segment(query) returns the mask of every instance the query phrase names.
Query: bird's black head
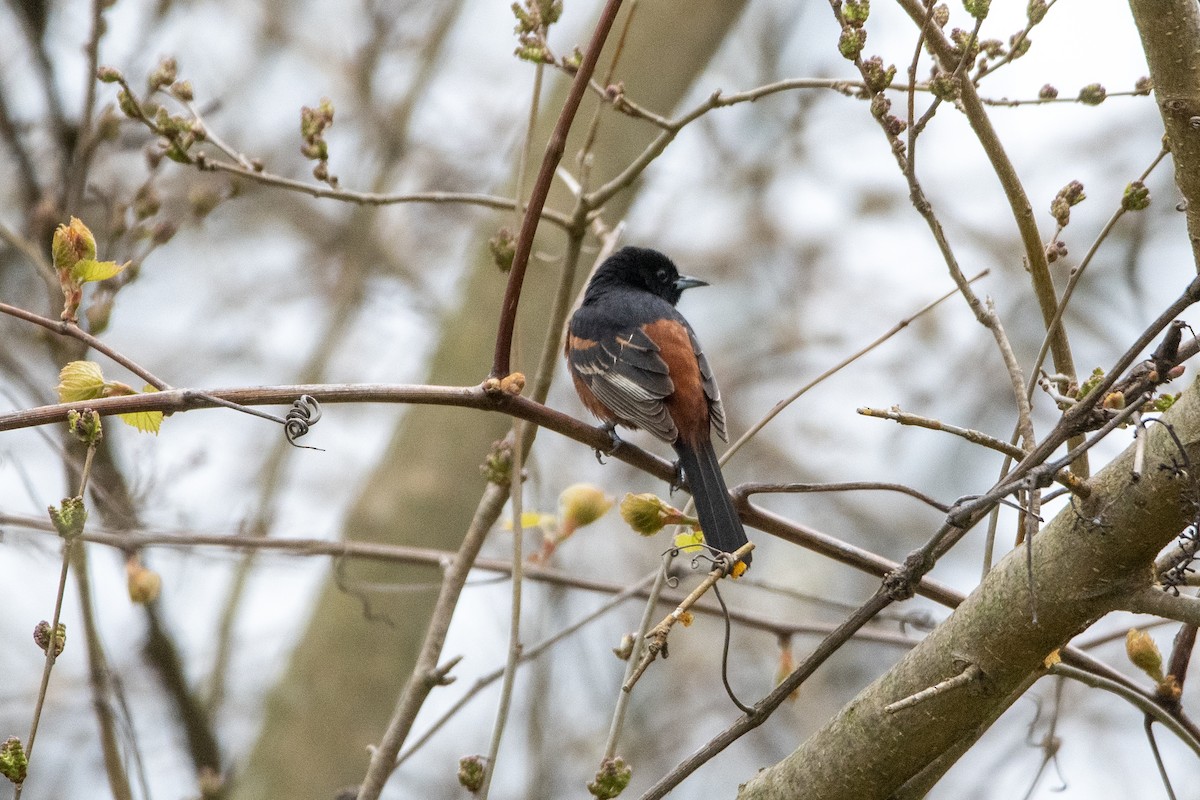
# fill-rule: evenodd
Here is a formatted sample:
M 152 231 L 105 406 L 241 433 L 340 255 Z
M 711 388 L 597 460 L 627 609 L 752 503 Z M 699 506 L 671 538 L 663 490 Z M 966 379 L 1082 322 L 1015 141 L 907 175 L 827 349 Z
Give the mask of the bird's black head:
M 664 254 L 653 249 L 627 246 L 617 251 L 602 263 L 589 283 L 588 293 L 615 288 L 633 288 L 647 291 L 662 298 L 673 305 L 677 303 L 685 289 L 709 284 L 699 279 L 680 275 L 674 263 Z

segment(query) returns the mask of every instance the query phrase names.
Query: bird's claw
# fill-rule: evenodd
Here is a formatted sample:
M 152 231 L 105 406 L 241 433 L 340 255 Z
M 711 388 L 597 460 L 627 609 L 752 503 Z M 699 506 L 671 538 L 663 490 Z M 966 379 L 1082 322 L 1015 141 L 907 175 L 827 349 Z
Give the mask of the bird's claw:
M 680 461 L 676 460 L 673 464 L 673 475 L 669 483 L 669 493 L 671 494 L 683 487 L 684 477 L 684 473 L 682 465 Z
M 623 441 L 616 432 L 615 428 L 615 424 L 602 426 L 609 436 L 610 442 L 609 448 L 605 450 L 598 448 L 594 450 L 598 463 L 604 464 L 603 456 L 607 455 L 611 455 L 619 448 Z

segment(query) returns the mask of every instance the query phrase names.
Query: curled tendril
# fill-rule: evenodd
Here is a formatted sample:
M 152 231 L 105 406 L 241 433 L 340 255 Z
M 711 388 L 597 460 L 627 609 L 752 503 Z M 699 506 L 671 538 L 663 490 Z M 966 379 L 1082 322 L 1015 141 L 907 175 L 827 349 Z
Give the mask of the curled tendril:
M 310 428 L 318 422 L 322 415 L 320 405 L 316 399 L 308 395 L 303 395 L 294 401 L 291 408 L 285 416 L 285 435 L 289 443 L 296 447 L 323 451 L 323 448 L 309 446 L 297 444 L 296 440 L 309 432 Z
M 668 566 L 663 566 L 664 579 L 664 583 L 668 588 L 675 589 L 679 587 L 680 581 L 679 576 L 671 574 Z M 680 548 L 671 548 L 662 555 L 670 554 L 673 559 L 680 555 Z

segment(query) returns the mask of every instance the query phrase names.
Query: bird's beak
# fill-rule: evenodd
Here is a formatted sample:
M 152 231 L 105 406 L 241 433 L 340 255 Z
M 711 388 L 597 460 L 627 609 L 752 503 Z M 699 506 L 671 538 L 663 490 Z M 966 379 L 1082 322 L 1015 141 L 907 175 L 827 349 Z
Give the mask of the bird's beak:
M 705 286 L 710 285 L 705 281 L 694 277 L 686 276 L 680 276 L 674 283 L 674 288 L 681 292 L 690 288 Z

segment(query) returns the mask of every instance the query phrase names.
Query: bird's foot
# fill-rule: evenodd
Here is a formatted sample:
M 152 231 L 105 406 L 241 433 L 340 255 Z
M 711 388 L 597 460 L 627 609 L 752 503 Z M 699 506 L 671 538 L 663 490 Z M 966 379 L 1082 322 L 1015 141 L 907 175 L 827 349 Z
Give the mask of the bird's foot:
M 677 460 L 673 464 L 673 475 L 669 483 L 669 493 L 671 494 L 683 487 L 684 477 L 684 473 L 681 461 Z
M 623 441 L 616 432 L 614 423 L 602 426 L 608 434 L 610 440 L 610 444 L 607 451 L 597 447 L 594 451 L 598 462 L 603 465 L 605 455 L 612 455 L 623 443 Z

